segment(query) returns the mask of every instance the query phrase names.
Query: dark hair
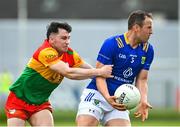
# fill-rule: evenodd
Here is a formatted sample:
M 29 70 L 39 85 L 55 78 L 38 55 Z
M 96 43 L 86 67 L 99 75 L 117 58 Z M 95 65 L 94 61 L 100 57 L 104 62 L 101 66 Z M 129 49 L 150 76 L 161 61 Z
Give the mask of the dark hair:
M 133 12 L 129 15 L 128 22 L 128 30 L 129 30 L 136 24 L 137 24 L 142 27 L 143 25 L 143 21 L 144 21 L 146 17 L 148 17 L 152 19 L 152 14 L 141 10 L 138 10 Z
M 59 28 L 64 29 L 69 33 L 72 31 L 72 27 L 67 23 L 66 22 L 62 23 L 56 22 L 51 22 L 50 25 L 47 26 L 47 34 L 46 35 L 48 40 L 50 35 L 52 33 L 58 33 L 58 30 Z

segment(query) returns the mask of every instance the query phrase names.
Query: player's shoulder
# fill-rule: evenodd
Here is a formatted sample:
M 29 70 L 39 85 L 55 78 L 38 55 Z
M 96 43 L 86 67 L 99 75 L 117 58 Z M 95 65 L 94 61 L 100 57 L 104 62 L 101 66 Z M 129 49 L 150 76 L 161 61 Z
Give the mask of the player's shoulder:
M 46 58 L 58 56 L 58 52 L 56 51 L 57 50 L 48 45 L 43 45 L 41 46 L 34 52 L 33 57 L 34 58 L 37 60 L 40 58 L 38 57 L 48 57 Z
M 46 58 L 53 58 L 58 57 L 58 53 L 55 49 L 51 47 L 47 47 L 47 48 L 42 49 L 40 52 L 38 57 L 43 57 L 44 56 Z
M 150 43 L 148 43 L 150 48 L 153 49 L 153 45 Z
M 142 46 L 143 51 L 148 53 L 149 52 L 154 52 L 154 49 L 152 44 L 148 42 L 147 43 L 143 43 Z
M 116 39 L 121 37 L 123 35 L 115 35 L 111 36 L 105 40 L 112 41 L 116 41 Z
M 154 50 L 153 45 L 150 43 L 148 43 L 148 50 Z
M 117 44 L 123 44 L 122 40 L 121 42 L 121 36 L 123 35 L 116 35 L 112 36 L 108 37 L 110 38 L 105 39 L 104 43 L 107 44 L 115 46 L 117 46 Z

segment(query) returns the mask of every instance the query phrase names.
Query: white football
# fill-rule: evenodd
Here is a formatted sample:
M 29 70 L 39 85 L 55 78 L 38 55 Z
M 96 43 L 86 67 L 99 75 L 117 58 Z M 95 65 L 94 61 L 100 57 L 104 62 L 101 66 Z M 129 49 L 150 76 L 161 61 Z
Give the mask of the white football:
M 124 84 L 120 86 L 116 89 L 116 90 L 114 94 L 114 96 L 116 96 L 117 97 L 116 102 L 121 104 L 125 104 L 127 109 L 130 110 L 134 108 L 139 104 L 141 96 L 140 97 L 140 93 L 139 91 L 134 85 L 130 84 Z

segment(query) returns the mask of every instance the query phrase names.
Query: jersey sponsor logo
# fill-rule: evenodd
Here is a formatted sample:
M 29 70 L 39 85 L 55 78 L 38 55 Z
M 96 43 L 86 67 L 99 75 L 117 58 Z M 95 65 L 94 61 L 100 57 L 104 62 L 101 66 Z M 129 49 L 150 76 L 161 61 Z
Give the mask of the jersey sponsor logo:
M 53 54 L 49 54 L 45 56 L 47 59 L 54 59 L 52 58 L 57 57 L 57 55 Z
M 132 80 L 128 80 L 117 76 L 114 76 L 114 80 L 115 79 L 122 82 L 128 83 L 132 83 L 133 81 Z
M 49 63 L 54 61 L 58 59 L 58 56 L 56 55 L 54 55 L 50 54 L 52 55 L 48 55 L 44 56 L 46 57 L 46 62 L 48 62 Z
M 126 55 L 120 53 L 119 56 L 119 58 L 126 59 Z
M 123 76 L 126 78 L 128 78 L 133 75 L 132 68 L 128 67 L 130 68 L 128 68 L 123 72 Z
M 146 57 L 142 57 L 141 60 L 141 64 L 144 64 L 146 59 Z

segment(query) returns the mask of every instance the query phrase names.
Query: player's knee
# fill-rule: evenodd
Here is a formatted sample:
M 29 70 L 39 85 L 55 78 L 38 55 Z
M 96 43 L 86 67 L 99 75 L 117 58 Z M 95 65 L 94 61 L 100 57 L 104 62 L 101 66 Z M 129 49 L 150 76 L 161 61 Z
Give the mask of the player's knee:
M 30 117 L 29 121 L 31 125 L 36 126 L 53 126 L 54 124 L 53 116 L 52 115 L 50 111 L 48 110 L 44 110 L 37 112 Z
M 78 126 L 97 126 L 99 122 L 97 119 L 91 116 L 87 115 L 79 115 L 76 120 L 77 127 Z
M 17 118 L 9 118 L 7 121 L 7 125 L 8 127 L 17 126 L 25 126 L 25 120 L 24 120 Z
M 52 120 L 39 120 L 41 119 L 37 120 L 30 121 L 30 124 L 33 126 L 53 126 L 54 124 Z
M 129 120 L 121 119 L 114 119 L 107 121 L 105 124 L 105 126 L 119 126 L 130 127 L 131 125 L 131 124 Z

